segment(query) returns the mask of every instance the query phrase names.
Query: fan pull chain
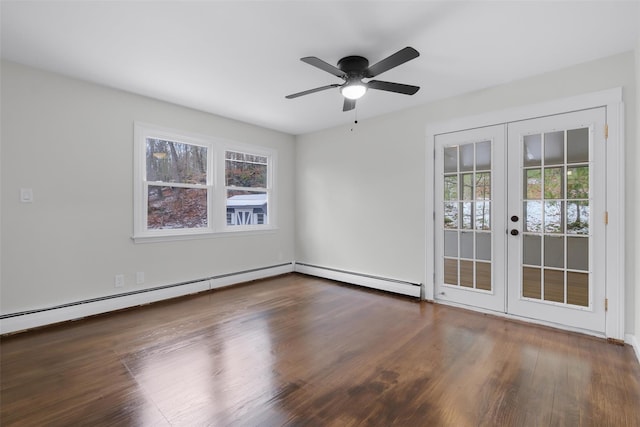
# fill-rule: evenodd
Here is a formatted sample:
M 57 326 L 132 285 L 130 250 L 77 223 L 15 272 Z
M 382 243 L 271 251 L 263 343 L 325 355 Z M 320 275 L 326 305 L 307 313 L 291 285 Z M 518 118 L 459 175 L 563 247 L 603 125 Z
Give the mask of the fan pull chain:
M 354 126 L 352 126 L 350 130 L 352 132 L 353 132 L 355 124 L 356 125 L 358 124 L 357 115 L 357 108 L 358 107 L 354 108 Z

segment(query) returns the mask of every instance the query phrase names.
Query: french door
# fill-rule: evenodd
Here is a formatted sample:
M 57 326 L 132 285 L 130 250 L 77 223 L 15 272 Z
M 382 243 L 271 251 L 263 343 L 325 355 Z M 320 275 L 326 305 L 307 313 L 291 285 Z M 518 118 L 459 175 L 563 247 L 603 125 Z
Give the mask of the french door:
M 605 175 L 606 156 L 604 142 L 605 108 L 598 108 L 436 136 L 436 266 L 435 299 L 601 333 L 605 331 Z
M 506 307 L 505 270 L 505 241 L 503 231 L 506 225 L 503 213 L 506 209 L 505 184 L 506 151 L 504 126 L 500 125 L 440 135 L 435 139 L 436 155 L 436 214 L 436 299 L 497 311 L 504 312 Z

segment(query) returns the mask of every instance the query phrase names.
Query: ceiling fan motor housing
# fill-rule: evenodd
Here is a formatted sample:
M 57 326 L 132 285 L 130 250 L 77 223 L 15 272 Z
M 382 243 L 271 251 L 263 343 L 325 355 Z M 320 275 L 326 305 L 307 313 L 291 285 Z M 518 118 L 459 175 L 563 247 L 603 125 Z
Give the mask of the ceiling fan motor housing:
M 345 80 L 360 79 L 368 76 L 366 74 L 369 65 L 369 61 L 365 58 L 360 56 L 348 56 L 339 60 L 337 64 L 339 69 L 347 74 L 347 79 Z

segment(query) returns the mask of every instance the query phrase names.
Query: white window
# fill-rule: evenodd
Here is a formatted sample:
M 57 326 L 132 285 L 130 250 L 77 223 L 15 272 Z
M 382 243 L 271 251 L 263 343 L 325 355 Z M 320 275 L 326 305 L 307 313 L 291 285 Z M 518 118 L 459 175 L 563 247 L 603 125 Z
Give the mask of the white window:
M 237 146 L 210 138 L 143 124 L 135 123 L 134 222 L 134 241 L 211 236 L 216 233 L 259 230 L 274 228 L 272 179 L 275 155 L 273 150 L 249 146 Z

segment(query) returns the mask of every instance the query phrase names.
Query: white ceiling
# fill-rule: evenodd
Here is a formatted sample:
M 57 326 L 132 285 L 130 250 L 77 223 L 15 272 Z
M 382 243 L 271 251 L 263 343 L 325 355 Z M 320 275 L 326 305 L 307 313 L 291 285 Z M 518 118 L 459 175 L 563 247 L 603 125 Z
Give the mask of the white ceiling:
M 639 40 L 639 1 L 500 1 L 341 1 L 1 1 L 1 55 L 6 59 L 293 134 L 306 133 L 350 122 L 355 118 L 364 119 L 634 49 Z M 413 46 L 421 56 L 381 75 L 377 79 L 422 86 L 417 95 L 409 96 L 371 90 L 359 102 L 355 112 L 342 113 L 342 98 L 337 88 L 291 100 L 284 99 L 285 95 L 343 80 L 298 60 L 305 56 L 316 56 L 331 64 L 348 55 L 362 55 L 373 64 L 406 46 Z

